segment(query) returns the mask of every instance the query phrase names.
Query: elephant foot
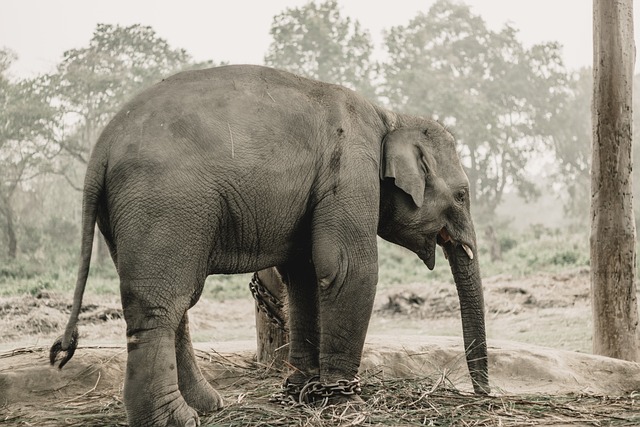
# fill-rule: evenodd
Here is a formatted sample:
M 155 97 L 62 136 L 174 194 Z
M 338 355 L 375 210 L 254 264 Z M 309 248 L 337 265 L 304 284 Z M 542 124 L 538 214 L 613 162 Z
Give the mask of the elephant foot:
M 220 409 L 224 406 L 223 400 L 217 391 L 202 377 L 200 380 L 181 389 L 180 390 L 184 399 L 188 405 L 194 409 L 200 414 L 209 414 Z
M 181 396 L 179 392 L 177 392 L 155 403 L 155 408 L 150 412 L 139 410 L 128 410 L 131 405 L 127 405 L 127 418 L 130 426 L 144 426 L 189 427 L 195 427 L 200 426 L 200 421 L 196 410 L 190 407 Z
M 201 423 L 197 415 L 193 416 L 186 418 L 179 419 L 174 417 L 168 425 L 168 427 L 197 427 L 201 425 Z

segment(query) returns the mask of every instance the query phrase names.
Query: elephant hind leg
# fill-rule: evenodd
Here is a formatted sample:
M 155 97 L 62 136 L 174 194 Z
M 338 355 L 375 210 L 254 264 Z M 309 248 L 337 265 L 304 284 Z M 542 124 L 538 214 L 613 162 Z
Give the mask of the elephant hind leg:
M 190 303 L 189 299 L 176 293 L 176 286 L 163 279 L 122 279 L 121 289 L 124 314 L 127 325 L 127 347 L 128 353 L 124 392 L 124 401 L 129 424 L 133 426 L 195 426 L 199 424 L 198 412 L 187 404 L 179 389 L 176 353 L 176 334 L 182 318 Z
M 201 414 L 208 414 L 223 407 L 223 401 L 219 394 L 208 382 L 203 375 L 197 364 L 190 336 L 188 316 L 186 311 L 175 335 L 175 343 L 178 372 L 178 385 L 181 393 L 188 405 L 195 409 Z

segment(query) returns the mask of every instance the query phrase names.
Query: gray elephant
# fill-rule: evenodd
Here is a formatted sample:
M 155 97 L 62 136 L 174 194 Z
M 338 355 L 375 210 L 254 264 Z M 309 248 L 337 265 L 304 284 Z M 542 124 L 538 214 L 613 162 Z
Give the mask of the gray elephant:
M 136 96 L 107 124 L 92 153 L 84 183 L 81 260 L 71 315 L 65 332 L 51 348 L 51 364 L 61 352 L 60 368 L 71 358 L 77 345 L 77 321 L 89 268 L 94 227 L 96 222 L 108 245 L 120 279 L 128 349 L 124 401 L 129 422 L 135 426 L 196 426 L 199 413 L 208 413 L 223 406 L 221 398 L 204 378 L 197 366 L 189 334 L 187 310 L 199 300 L 207 274 L 252 272 L 276 265 L 287 273 L 291 328 L 290 363 L 296 369 L 288 384 L 301 387 L 313 377 L 322 385 L 350 384 L 349 391 L 337 392 L 332 402 L 357 401 L 355 383 L 375 294 L 378 269 L 376 235 L 414 251 L 433 270 L 437 243 L 445 248 L 461 301 L 464 342 L 474 390 L 479 393 L 489 393 L 482 287 L 468 193 L 469 183 L 458 158 L 453 136 L 436 121 L 391 112 L 374 105 L 348 89 L 260 66 L 228 66 L 176 74 Z

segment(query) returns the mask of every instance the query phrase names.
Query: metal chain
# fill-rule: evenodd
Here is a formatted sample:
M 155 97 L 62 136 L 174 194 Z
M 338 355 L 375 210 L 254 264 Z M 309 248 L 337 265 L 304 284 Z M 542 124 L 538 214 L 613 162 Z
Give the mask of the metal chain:
M 299 405 L 299 399 L 300 393 L 304 384 L 299 384 L 291 383 L 287 378 L 284 382 L 280 391 L 271 395 L 269 401 L 273 403 L 277 403 L 286 406 L 295 406 Z M 315 377 L 312 379 L 316 379 L 319 377 Z
M 321 382 L 317 376 L 313 377 L 303 384 L 295 384 L 285 380 L 281 392 L 272 395 L 270 401 L 282 404 L 286 406 L 293 406 L 307 404 L 314 402 L 319 402 L 321 406 L 325 406 L 330 398 L 334 396 L 342 396 L 361 395 L 361 389 L 359 377 L 356 376 L 353 380 L 339 380 L 333 383 L 326 384 Z
M 277 326 L 282 330 L 286 332 L 287 330 L 284 319 L 279 314 L 284 306 L 283 302 L 273 295 L 261 282 L 256 271 L 253 276 L 249 284 L 249 287 L 256 304 L 258 311 L 264 313 L 268 320 Z
M 360 380 L 357 376 L 352 380 L 339 380 L 333 383 L 326 384 L 321 382 L 316 375 L 304 383 L 300 384 L 292 383 L 287 379 L 284 383 L 280 392 L 273 394 L 269 400 L 286 406 L 293 406 L 322 401 L 320 405 L 324 406 L 330 397 L 338 395 L 347 396 L 361 394 Z M 252 277 L 249 286 L 257 307 L 259 311 L 263 312 L 269 320 L 283 330 L 287 330 L 284 321 L 274 309 L 281 311 L 284 306 L 283 302 L 273 295 L 261 282 L 256 271 Z

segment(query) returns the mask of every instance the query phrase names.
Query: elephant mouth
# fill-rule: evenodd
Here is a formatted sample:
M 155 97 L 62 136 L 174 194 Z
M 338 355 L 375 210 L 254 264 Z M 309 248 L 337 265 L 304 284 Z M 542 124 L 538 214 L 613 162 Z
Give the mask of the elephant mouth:
M 433 270 L 435 266 L 435 257 L 437 238 L 437 234 L 432 235 L 427 237 L 426 243 L 422 251 L 418 253 L 419 256 L 422 260 L 429 270 Z
M 447 245 L 452 248 L 456 245 L 460 245 L 470 260 L 474 260 L 474 255 L 473 251 L 469 245 L 465 243 L 457 241 L 453 238 L 451 236 L 444 226 L 440 231 L 427 237 L 425 246 L 423 248 L 418 254 L 430 271 L 433 270 L 435 266 L 435 261 L 436 245 L 441 246 L 446 259 L 448 259 L 448 252 Z
M 453 246 L 459 244 L 463 249 L 466 254 L 470 260 L 474 260 L 474 254 L 472 250 L 468 244 L 454 240 L 448 232 L 445 226 L 439 232 L 436 239 L 438 244 L 443 248 L 444 255 L 448 260 L 448 253 L 446 249 L 445 250 L 445 245 L 450 244 Z

